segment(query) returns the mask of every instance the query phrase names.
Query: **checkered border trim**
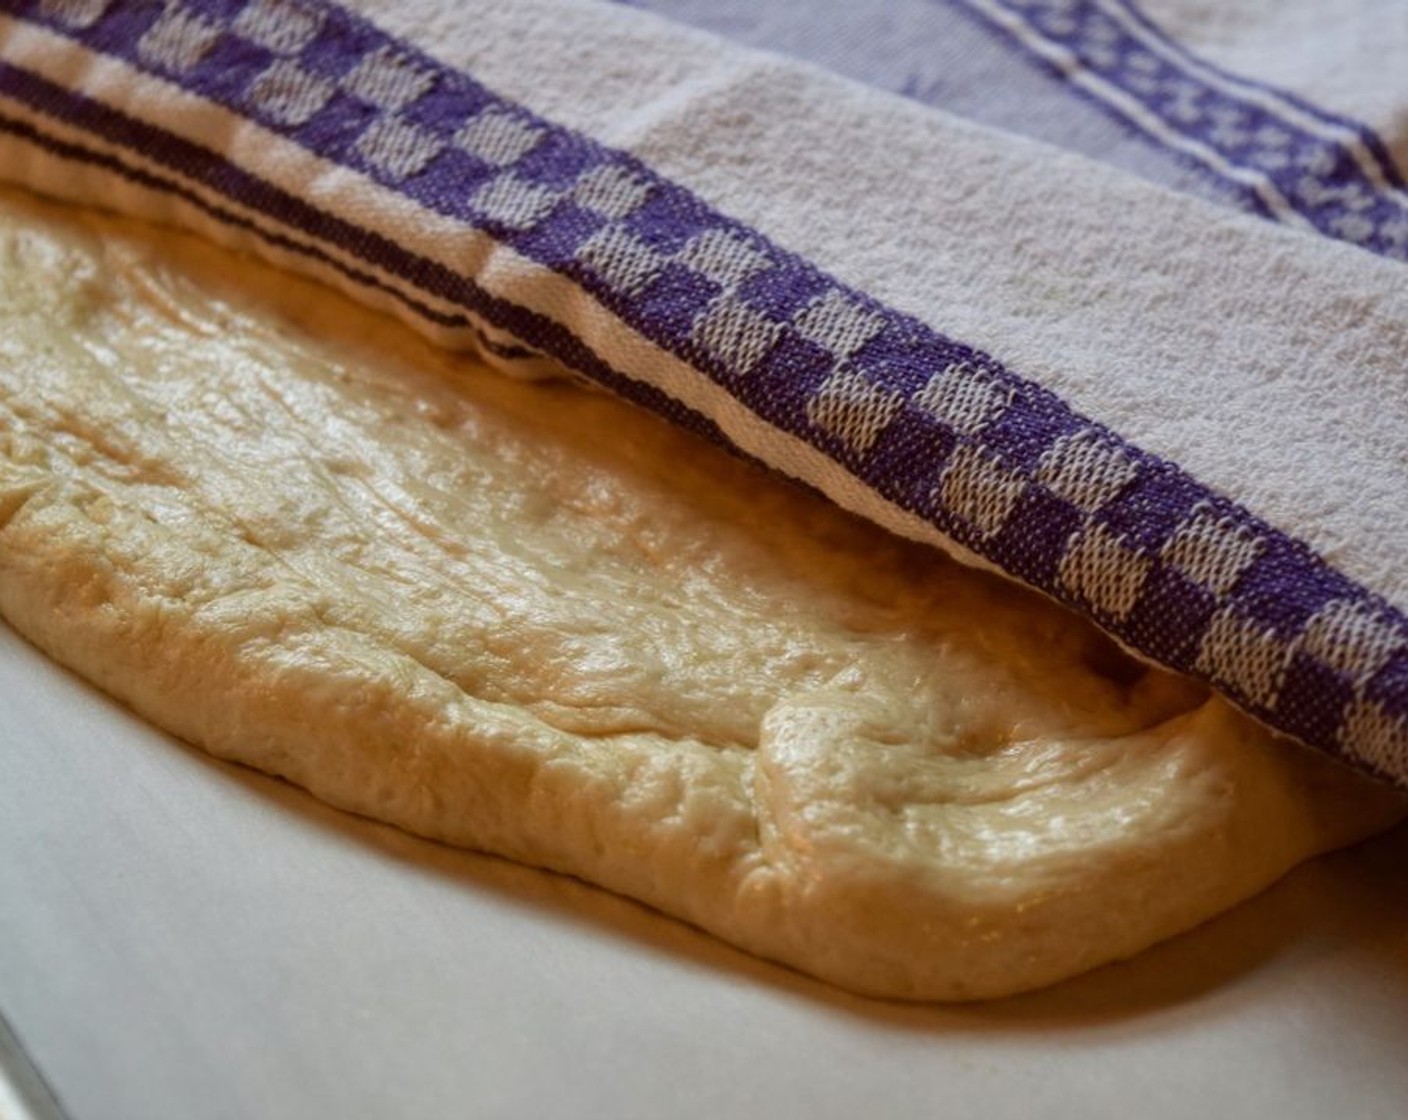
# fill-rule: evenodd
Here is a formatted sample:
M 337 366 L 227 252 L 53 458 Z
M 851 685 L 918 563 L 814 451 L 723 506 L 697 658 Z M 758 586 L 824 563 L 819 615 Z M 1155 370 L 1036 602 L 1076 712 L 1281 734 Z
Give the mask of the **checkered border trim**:
M 1408 787 L 1408 619 L 1309 550 L 1165 461 L 1139 450 L 986 355 L 839 283 L 625 154 L 542 119 L 331 4 L 316 0 L 25 0 L 5 7 L 92 52 L 113 57 L 241 114 L 325 160 L 356 170 L 425 208 L 482 232 L 584 290 L 629 328 L 680 360 L 775 431 L 819 450 L 884 503 L 924 519 L 944 536 L 1095 620 L 1123 642 L 1155 661 L 1204 679 L 1270 725 Z M 713 421 L 667 394 L 622 377 L 561 325 L 487 294 L 476 284 L 270 186 L 249 169 L 7 63 L 0 66 L 0 95 L 63 124 L 161 163 L 181 177 L 279 221 L 285 243 L 313 255 L 327 245 L 465 310 L 467 321 L 509 331 L 524 344 L 716 440 L 728 442 Z M 68 143 L 67 158 L 108 161 L 112 172 L 135 177 L 132 167 Z M 173 181 L 144 173 L 152 189 L 181 190 Z M 58 140 L 35 133 L 29 140 L 59 152 Z
M 1018 48 L 1107 111 L 1216 178 L 1258 213 L 1357 245 L 1395 260 L 1408 261 L 1408 193 L 1384 142 L 1365 125 L 1329 114 L 1285 93 L 1211 67 L 1168 39 L 1128 0 L 948 0 L 990 25 Z

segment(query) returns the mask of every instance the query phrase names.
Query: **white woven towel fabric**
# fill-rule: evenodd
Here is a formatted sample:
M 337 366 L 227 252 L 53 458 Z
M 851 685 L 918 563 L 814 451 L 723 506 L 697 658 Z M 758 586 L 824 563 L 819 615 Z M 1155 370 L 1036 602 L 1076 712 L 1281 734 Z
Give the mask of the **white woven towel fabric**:
M 1144 657 L 1205 680 L 1267 724 L 1408 788 L 1408 312 L 1402 146 L 1371 127 L 1395 119 L 1381 81 L 1371 97 L 1277 86 L 1297 71 L 1269 46 L 1254 59 L 1229 47 L 1213 62 L 1169 36 L 1201 27 L 1194 4 L 1157 3 L 1149 13 L 1117 0 L 967 0 L 960 6 L 1024 66 L 1046 67 L 1079 110 L 1115 115 L 1160 150 L 1145 177 L 621 6 L 580 0 L 357 0 L 0 0 L 0 175 L 49 194 L 177 224 L 332 283 L 450 345 L 476 346 L 501 366 L 552 362 L 805 481 L 885 528 L 942 546 L 1069 603 Z M 1175 165 L 1204 185 L 1180 191 L 1146 180 Z M 1394 14 L 1365 0 L 1365 20 Z

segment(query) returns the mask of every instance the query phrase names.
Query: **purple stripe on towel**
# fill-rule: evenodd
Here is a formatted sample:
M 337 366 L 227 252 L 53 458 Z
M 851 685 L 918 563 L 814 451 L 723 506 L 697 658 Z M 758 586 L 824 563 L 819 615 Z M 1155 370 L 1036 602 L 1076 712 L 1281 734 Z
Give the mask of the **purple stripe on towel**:
M 1332 114 L 1272 87 L 1221 71 L 1197 59 L 1164 35 L 1129 0 L 949 0 L 981 18 L 1039 64 L 1053 68 L 1078 91 L 1165 146 L 1196 159 L 1240 195 L 1252 191 L 1259 210 L 1273 217 L 1299 216 L 1322 233 L 1394 259 L 1408 261 L 1408 192 L 1384 142 L 1366 125 Z

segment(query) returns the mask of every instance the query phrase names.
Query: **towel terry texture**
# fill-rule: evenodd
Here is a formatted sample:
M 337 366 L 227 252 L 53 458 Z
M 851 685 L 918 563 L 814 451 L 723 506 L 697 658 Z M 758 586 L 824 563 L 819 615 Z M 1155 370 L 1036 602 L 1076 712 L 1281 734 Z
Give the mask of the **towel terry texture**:
M 504 368 L 550 360 L 805 481 L 880 524 L 1004 572 L 1082 611 L 1140 655 L 1206 680 L 1265 723 L 1408 787 L 1408 294 L 1403 193 L 1383 84 L 1279 90 L 1296 68 L 1251 33 L 1226 34 L 1214 64 L 1172 42 L 1162 28 L 1197 29 L 1197 3 L 965 2 L 1020 66 L 1043 65 L 1068 88 L 1074 115 L 1115 113 L 1161 151 L 1125 156 L 1145 178 L 622 6 L 573 0 L 459 3 L 448 0 L 3 0 L 0 4 L 0 174 L 37 190 L 182 225 L 336 284 L 450 345 L 475 346 Z M 1363 19 L 1394 19 L 1391 6 L 1363 2 Z M 1292 18 L 1270 3 L 1245 10 L 1273 21 Z

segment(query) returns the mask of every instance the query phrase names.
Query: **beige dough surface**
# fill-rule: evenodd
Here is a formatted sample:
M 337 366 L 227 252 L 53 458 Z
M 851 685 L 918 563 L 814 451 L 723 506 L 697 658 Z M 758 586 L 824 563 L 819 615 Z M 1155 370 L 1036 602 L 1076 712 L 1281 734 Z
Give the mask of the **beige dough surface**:
M 0 611 L 22 634 L 162 727 L 211 752 L 288 778 L 332 804 L 435 838 L 575 874 L 701 926 L 747 949 L 864 993 L 919 999 L 991 997 L 1041 985 L 1136 952 L 1250 895 L 1306 856 L 1384 827 L 1401 807 L 1379 789 L 1270 736 L 1195 686 L 1136 666 L 1085 624 L 1034 596 L 895 539 L 619 402 L 560 383 L 519 384 L 425 345 L 396 325 L 305 284 L 186 240 L 4 196 L 0 201 Z

